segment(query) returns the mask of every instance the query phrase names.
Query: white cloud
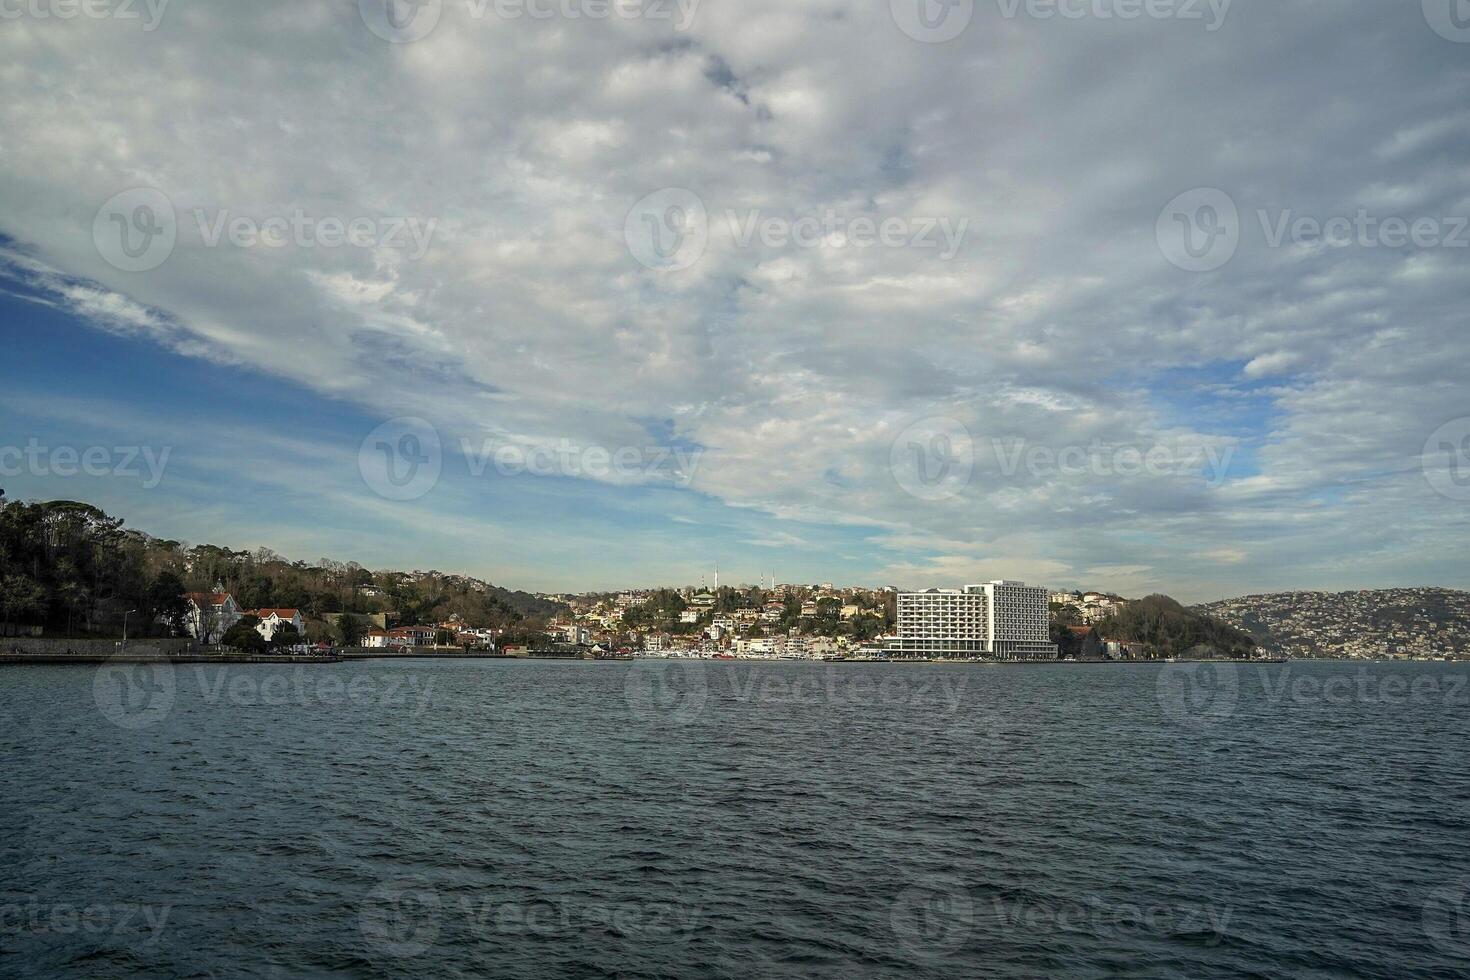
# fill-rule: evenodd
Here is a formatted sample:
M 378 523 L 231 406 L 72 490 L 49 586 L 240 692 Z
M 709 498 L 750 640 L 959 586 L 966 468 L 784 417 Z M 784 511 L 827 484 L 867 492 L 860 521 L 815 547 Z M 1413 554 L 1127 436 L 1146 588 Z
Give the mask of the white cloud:
M 177 351 L 247 364 L 331 394 L 433 419 L 449 437 L 645 446 L 650 422 L 705 450 L 694 488 L 728 504 L 784 518 L 872 527 L 893 575 L 1157 578 L 1184 591 L 1245 581 L 1257 561 L 1315 584 L 1336 569 L 1409 569 L 1433 535 L 1464 522 L 1464 510 L 1427 492 L 1410 465 L 1426 434 L 1465 407 L 1464 257 L 1377 249 L 1266 249 L 1258 238 L 1257 207 L 1326 217 L 1365 206 L 1438 214 L 1470 195 L 1461 93 L 1437 83 L 1454 53 L 1406 11 L 1243 4 L 1217 34 L 1144 20 L 1100 26 L 992 19 L 980 4 L 972 28 L 952 45 L 919 45 L 895 29 L 885 5 L 753 0 L 701 8 L 687 33 L 653 21 L 472 20 L 454 3 L 428 39 L 392 46 L 365 31 L 352 4 L 178 6 L 148 35 L 108 21 L 11 21 L 0 41 L 0 222 L 11 272 L 104 328 L 145 334 Z M 315 216 L 436 219 L 432 246 L 417 262 L 395 248 L 206 248 L 191 224 L 194 209 L 265 218 L 297 208 Z M 727 208 L 769 215 L 968 220 L 970 229 L 954 259 L 918 248 L 740 248 L 720 217 Z M 1003 473 L 985 451 L 994 438 L 1049 448 L 1245 445 L 1224 482 L 1210 486 L 1196 476 Z M 1221 186 L 1240 204 L 1245 242 L 1221 273 L 1192 276 L 1165 263 L 1152 236 L 1159 209 L 1183 188 Z M 95 209 L 118 191 L 143 184 L 164 189 L 182 217 L 178 248 L 156 271 L 124 274 L 104 263 L 91 240 Z M 713 217 L 705 256 L 683 273 L 655 273 L 634 262 L 621 239 L 629 206 L 665 185 L 694 189 Z M 954 417 L 972 431 L 981 459 L 961 498 L 927 502 L 907 495 L 888 469 L 893 439 L 916 419 Z M 1383 70 L 1366 74 L 1316 38 L 1371 39 Z M 1239 376 L 1280 386 L 1244 399 L 1230 387 Z M 799 547 L 779 528 L 752 538 L 763 547 Z M 1207 382 L 1168 384 L 1198 365 L 1216 365 Z M 1017 528 L 1031 529 L 1023 549 L 1005 545 Z M 1242 569 L 1230 581 L 1200 561 Z

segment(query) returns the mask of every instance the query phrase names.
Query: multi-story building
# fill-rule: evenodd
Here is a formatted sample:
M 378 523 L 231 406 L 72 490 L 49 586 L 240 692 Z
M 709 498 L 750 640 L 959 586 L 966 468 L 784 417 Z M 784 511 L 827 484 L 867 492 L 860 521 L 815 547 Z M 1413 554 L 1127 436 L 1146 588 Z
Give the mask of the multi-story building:
M 889 652 L 898 657 L 948 659 L 1050 660 L 1058 657 L 1057 647 L 1049 640 L 1048 592 L 1043 588 L 1030 588 L 1019 582 L 1001 580 L 963 588 L 898 594 L 897 599 L 897 639 L 891 643 Z

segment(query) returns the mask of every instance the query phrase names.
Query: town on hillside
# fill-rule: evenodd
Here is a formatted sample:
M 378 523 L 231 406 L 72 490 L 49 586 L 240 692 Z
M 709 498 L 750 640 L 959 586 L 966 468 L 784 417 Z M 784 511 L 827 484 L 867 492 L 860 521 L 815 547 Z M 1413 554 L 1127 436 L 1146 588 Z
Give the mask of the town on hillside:
M 1329 593 L 1302 592 L 1250 596 L 1188 608 L 1163 595 L 1130 599 L 1105 591 L 1055 591 L 1006 580 L 920 591 L 823 583 L 778 583 L 774 574 L 754 585 L 713 583 L 575 594 L 539 594 L 509 590 L 470 576 L 432 571 L 372 571 L 350 562 L 291 560 L 265 548 L 242 552 L 211 544 L 191 546 L 123 527 L 122 520 L 75 500 L 20 504 L 0 499 L 0 636 L 38 638 L 188 637 L 195 645 L 280 653 L 349 648 L 398 654 L 449 651 L 487 655 L 604 658 L 652 657 L 835 660 L 901 660 L 1128 661 L 1191 658 L 1363 657 L 1376 658 L 1470 657 L 1470 593 L 1428 588 Z

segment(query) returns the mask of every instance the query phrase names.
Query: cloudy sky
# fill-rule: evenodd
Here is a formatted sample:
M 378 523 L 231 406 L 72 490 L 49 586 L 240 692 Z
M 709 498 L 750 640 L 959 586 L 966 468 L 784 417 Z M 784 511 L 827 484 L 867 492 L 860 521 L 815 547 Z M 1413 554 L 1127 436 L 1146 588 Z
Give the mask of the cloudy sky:
M 997 577 L 1201 599 L 1284 589 L 1470 583 L 1465 547 L 1470 490 L 1470 5 L 1460 0 L 1061 0 L 647 0 L 235 2 L 231 0 L 6 0 L 0 7 L 0 480 L 11 498 L 85 498 L 161 535 L 391 566 L 466 571 L 520 588 L 577 589 L 723 578 L 947 586 Z

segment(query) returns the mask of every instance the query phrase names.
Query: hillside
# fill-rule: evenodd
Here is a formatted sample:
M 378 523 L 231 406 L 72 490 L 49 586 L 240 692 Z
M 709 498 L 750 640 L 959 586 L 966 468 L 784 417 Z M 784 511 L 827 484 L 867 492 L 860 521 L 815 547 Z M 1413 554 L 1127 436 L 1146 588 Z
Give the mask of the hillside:
M 325 624 L 337 613 L 369 614 L 388 613 L 394 621 L 406 625 L 441 623 L 457 615 L 466 626 L 527 629 L 566 607 L 528 593 L 509 590 L 472 577 L 431 571 L 375 571 L 325 558 L 312 562 L 288 559 L 269 550 L 239 551 L 213 544 L 189 545 L 124 528 L 123 521 L 81 501 L 53 501 L 42 503 L 9 503 L 0 508 L 0 634 L 18 627 L 42 626 L 50 636 L 118 635 L 128 615 L 132 635 L 176 632 L 181 622 L 184 593 L 221 590 L 231 593 L 242 608 L 297 608 L 303 612 L 311 638 L 330 638 Z
M 1142 644 L 1149 656 L 1202 656 L 1232 658 L 1249 658 L 1257 645 L 1250 635 L 1201 611 L 1187 608 L 1168 596 L 1153 595 L 1130 603 L 1098 625 L 1098 633 L 1107 639 Z
M 1196 609 L 1253 635 L 1262 646 L 1273 652 L 1298 657 L 1470 654 L 1470 593 L 1440 588 L 1396 588 L 1335 593 L 1297 592 L 1254 595 L 1199 605 Z

